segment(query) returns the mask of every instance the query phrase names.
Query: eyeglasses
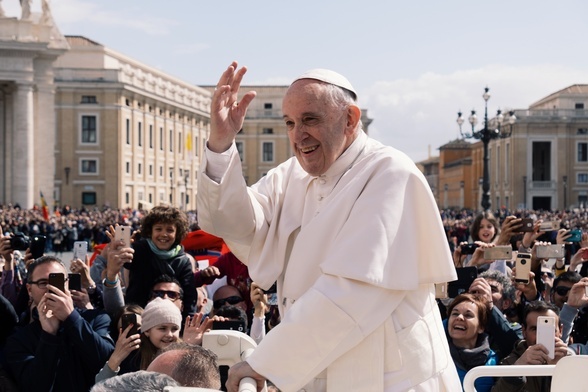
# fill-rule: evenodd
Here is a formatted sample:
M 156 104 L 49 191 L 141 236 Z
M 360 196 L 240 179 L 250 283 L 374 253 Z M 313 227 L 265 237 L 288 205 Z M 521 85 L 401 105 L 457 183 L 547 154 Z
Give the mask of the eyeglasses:
M 567 295 L 571 288 L 569 287 L 563 286 L 559 286 L 554 289 L 554 290 L 558 295 L 563 296 Z
M 244 301 L 242 297 L 236 296 L 231 296 L 226 298 L 220 299 L 214 301 L 213 304 L 214 309 L 218 309 L 228 302 L 230 305 L 234 305 L 243 301 Z
M 47 289 L 49 282 L 47 279 L 38 279 L 40 280 L 27 282 L 27 283 L 36 285 L 40 288 L 38 289 Z M 70 278 L 66 278 L 63 282 L 67 282 L 69 279 Z
M 542 275 L 546 275 L 547 277 L 552 278 L 554 277 L 554 274 L 552 272 L 548 271 L 544 271 L 543 270 Z
M 38 279 L 40 280 L 27 282 L 27 283 L 36 285 L 41 289 L 47 289 L 48 281 L 47 279 Z
M 181 294 L 178 292 L 166 290 L 153 290 L 152 293 L 152 299 L 156 297 L 162 298 L 165 299 L 166 297 L 171 300 L 175 302 L 176 300 L 181 299 Z

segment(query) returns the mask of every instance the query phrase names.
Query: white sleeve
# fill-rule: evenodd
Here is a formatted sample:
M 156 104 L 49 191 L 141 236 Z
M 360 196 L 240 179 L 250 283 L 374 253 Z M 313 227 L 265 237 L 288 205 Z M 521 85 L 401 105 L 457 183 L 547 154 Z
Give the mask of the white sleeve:
M 232 152 L 236 152 L 236 147 L 234 142 L 231 147 L 224 152 L 220 153 L 216 153 L 210 150 L 206 144 L 205 152 L 207 163 L 205 172 L 208 177 L 217 183 L 219 183 L 226 172 L 228 168 Z
M 262 341 L 265 336 L 265 316 L 261 317 L 254 316 L 253 318 L 251 327 L 250 332 L 250 337 L 254 339 L 254 341 L 258 344 Z

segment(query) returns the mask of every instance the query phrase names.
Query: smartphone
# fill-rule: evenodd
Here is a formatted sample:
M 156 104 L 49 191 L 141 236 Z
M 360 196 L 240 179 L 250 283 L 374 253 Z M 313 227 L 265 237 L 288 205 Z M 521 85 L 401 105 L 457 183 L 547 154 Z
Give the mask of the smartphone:
M 545 346 L 548 350 L 548 356 L 550 359 L 554 359 L 555 347 L 555 316 L 540 316 L 537 318 L 536 335 L 536 343 Z
M 42 235 L 34 235 L 31 240 L 30 249 L 33 259 L 36 259 L 43 256 L 45 248 L 46 240 L 46 236 Z
M 76 241 L 75 243 L 74 241 L 73 252 L 73 259 L 79 259 L 83 261 L 85 264 L 88 246 L 88 245 L 86 241 Z
M 461 253 L 462 255 L 466 255 L 473 254 L 478 247 L 478 245 L 474 243 L 469 243 L 467 244 L 461 245 Z
M 64 273 L 51 273 L 49 274 L 48 283 L 51 285 L 57 288 L 63 292 L 65 292 L 65 277 Z
M 533 232 L 534 230 L 534 220 L 531 218 L 523 218 L 521 221 L 522 226 L 520 230 L 522 232 Z
M 274 282 L 272 286 L 268 289 L 262 291 L 266 294 L 272 294 L 277 292 L 277 282 Z
M 570 235 L 571 233 L 571 236 L 565 239 L 565 241 L 572 242 L 581 242 L 582 238 L 582 230 L 574 229 L 569 232 Z
M 556 231 L 560 229 L 561 223 L 560 221 L 546 221 L 541 223 L 540 227 L 540 231 L 546 232 L 547 231 Z
M 537 258 L 545 259 L 556 258 L 564 258 L 564 244 L 552 244 L 550 245 L 543 245 L 537 247 L 536 252 Z
M 525 253 L 518 253 L 515 263 L 516 272 L 515 277 L 516 282 L 528 284 L 529 282 L 529 275 L 531 264 L 531 254 Z
M 114 240 L 117 241 L 123 240 L 124 242 L 124 247 L 130 247 L 131 229 L 132 231 L 131 227 L 127 226 L 120 226 L 120 225 L 115 227 L 115 235 Z
M 456 271 L 458 279 L 454 281 L 448 282 L 447 289 L 447 294 L 449 298 L 455 298 L 456 296 L 465 292 L 468 292 L 471 285 L 478 275 L 478 271 L 477 267 L 473 266 L 468 266 L 470 267 L 457 268 Z
M 511 260 L 512 256 L 512 248 L 509 244 L 505 246 L 497 246 L 489 248 L 484 248 L 484 259 L 489 260 Z
M 439 299 L 443 299 L 448 298 L 447 287 L 448 286 L 447 282 L 443 283 L 436 283 L 435 286 L 435 298 Z
M 226 321 L 214 321 L 213 324 L 212 329 L 215 330 L 233 330 L 246 333 L 246 327 L 244 322 L 243 321 L 235 320 L 228 320 Z
M 71 292 L 71 290 L 82 291 L 81 274 L 77 273 L 69 273 L 68 276 L 68 288 Z
M 133 313 L 126 313 L 121 316 L 121 323 L 122 331 L 124 331 L 128 326 L 132 324 L 133 325 L 129 331 L 127 335 L 127 337 L 135 334 L 139 334 L 140 326 L 138 322 L 138 319 L 137 314 Z

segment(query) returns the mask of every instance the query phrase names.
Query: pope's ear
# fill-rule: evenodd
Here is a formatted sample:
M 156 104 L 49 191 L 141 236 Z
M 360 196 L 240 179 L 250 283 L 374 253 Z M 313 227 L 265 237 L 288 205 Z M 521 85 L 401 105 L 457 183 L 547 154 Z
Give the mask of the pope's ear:
M 353 132 L 356 128 L 361 118 L 361 109 L 356 105 L 349 105 L 347 109 L 347 128 Z

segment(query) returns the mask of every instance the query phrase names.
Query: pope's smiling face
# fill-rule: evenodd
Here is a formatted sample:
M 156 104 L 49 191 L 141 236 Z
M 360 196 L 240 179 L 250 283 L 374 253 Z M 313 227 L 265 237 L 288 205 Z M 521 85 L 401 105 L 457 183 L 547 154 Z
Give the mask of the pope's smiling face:
M 360 109 L 353 105 L 337 105 L 328 93 L 328 89 L 333 87 L 312 79 L 301 79 L 292 84 L 286 93 L 283 102 L 283 117 L 287 127 L 291 147 L 299 163 L 306 172 L 313 176 L 323 175 L 349 146 L 357 136 L 356 128 L 359 117 L 356 112 Z

